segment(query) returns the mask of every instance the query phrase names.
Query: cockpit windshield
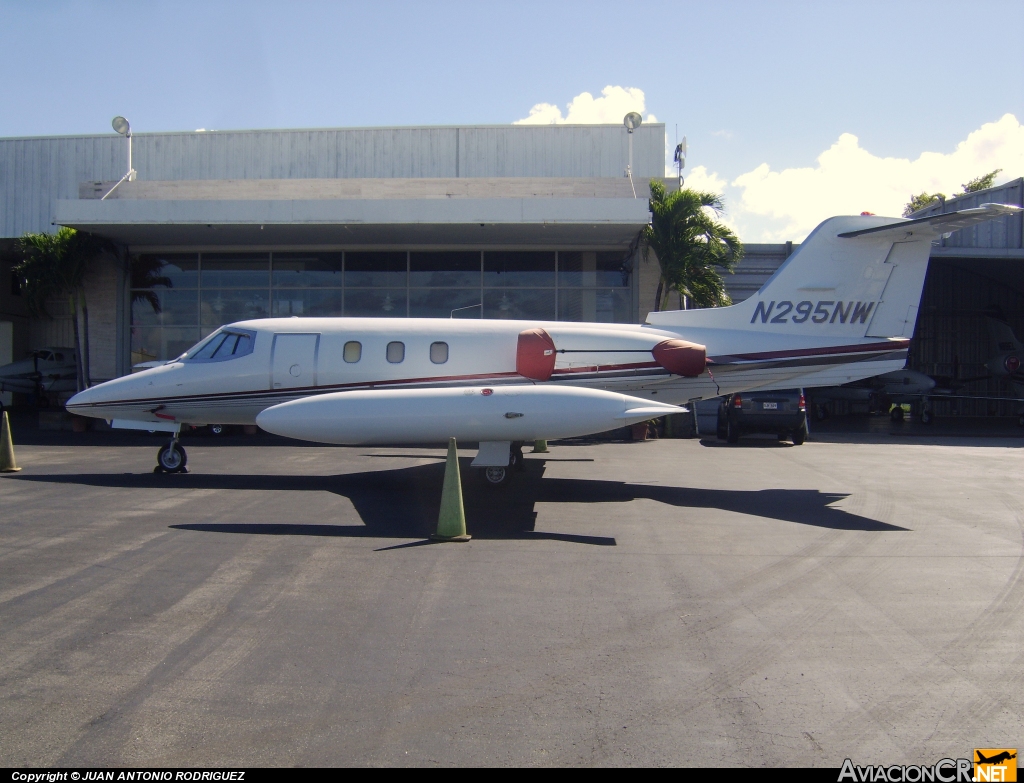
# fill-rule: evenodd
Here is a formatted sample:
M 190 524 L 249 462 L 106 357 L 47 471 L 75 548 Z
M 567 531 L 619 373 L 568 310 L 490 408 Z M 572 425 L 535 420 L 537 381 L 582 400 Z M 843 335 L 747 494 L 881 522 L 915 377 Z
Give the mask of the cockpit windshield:
M 221 329 L 202 341 L 180 357 L 180 361 L 194 361 L 198 362 L 223 361 L 238 358 L 252 352 L 255 340 L 255 333 L 247 330 L 233 329 Z

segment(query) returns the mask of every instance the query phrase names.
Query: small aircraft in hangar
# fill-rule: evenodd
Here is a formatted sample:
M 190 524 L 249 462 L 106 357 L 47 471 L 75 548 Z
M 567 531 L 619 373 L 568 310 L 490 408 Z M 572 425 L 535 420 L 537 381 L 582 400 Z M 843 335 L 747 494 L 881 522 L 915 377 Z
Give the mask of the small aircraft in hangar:
M 987 374 L 966 378 L 936 378 L 915 370 L 904 369 L 857 381 L 843 386 L 819 388 L 813 391 L 813 403 L 818 420 L 828 417 L 825 403 L 836 400 L 873 403 L 892 407 L 890 413 L 892 420 L 898 422 L 904 419 L 903 404 L 918 405 L 921 422 L 928 425 L 933 419 L 930 404 L 937 400 L 971 400 L 1024 402 L 1024 346 L 1017 339 L 1010 326 L 989 316 L 986 320 L 993 356 L 985 363 Z M 1008 379 L 1014 397 L 973 395 L 958 393 L 969 383 L 994 377 Z M 1024 408 L 1018 414 L 1018 423 L 1024 427 Z
M 316 442 L 354 445 L 445 444 L 451 437 L 481 444 L 474 462 L 491 484 L 503 483 L 521 456 L 522 442 L 586 435 L 680 411 L 686 402 L 759 388 L 831 386 L 903 368 L 921 296 L 932 240 L 954 230 L 1022 211 L 1018 206 L 990 205 L 927 218 L 905 220 L 868 215 L 831 218 L 821 223 L 753 297 L 730 307 L 650 313 L 643 325 L 453 319 L 281 318 L 245 321 L 224 326 L 174 361 L 82 391 L 66 403 L 69 411 L 143 429 L 171 431 L 173 439 L 158 452 L 158 470 L 181 471 L 187 459 L 177 438 L 182 424 L 255 424 L 274 434 Z
M 44 393 L 76 391 L 77 387 L 76 349 L 55 347 L 36 350 L 27 358 L 0 367 L 0 392 L 17 392 L 34 395 L 38 400 L 45 400 Z

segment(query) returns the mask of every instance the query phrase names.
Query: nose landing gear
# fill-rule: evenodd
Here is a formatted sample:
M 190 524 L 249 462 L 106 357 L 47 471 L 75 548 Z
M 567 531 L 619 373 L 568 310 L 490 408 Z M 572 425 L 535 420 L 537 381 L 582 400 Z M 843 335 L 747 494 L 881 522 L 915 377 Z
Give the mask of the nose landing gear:
M 179 432 L 174 432 L 169 444 L 165 445 L 158 451 L 157 465 L 152 472 L 156 473 L 187 473 L 187 454 L 184 448 L 179 444 Z

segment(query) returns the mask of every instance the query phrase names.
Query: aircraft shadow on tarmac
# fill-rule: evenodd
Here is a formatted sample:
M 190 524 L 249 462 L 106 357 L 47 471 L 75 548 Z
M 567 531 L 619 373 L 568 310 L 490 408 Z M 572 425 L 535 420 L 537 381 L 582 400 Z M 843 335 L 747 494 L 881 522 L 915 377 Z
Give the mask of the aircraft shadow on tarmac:
M 649 500 L 679 508 L 717 509 L 774 520 L 838 530 L 885 532 L 903 531 L 907 529 L 832 507 L 848 495 L 807 489 L 728 490 L 631 483 L 596 479 L 544 478 L 545 460 L 533 458 L 525 460 L 525 470 L 513 477 L 509 485 L 496 489 L 485 487 L 468 464 L 469 459 L 460 460 L 467 525 L 475 539 L 542 539 L 594 545 L 616 546 L 614 537 L 536 531 L 536 502 L 604 504 Z M 219 533 L 424 539 L 398 547 L 423 545 L 436 527 L 444 467 L 440 462 L 395 469 L 323 476 L 199 474 L 79 474 L 11 476 L 13 480 L 131 489 L 160 488 L 279 491 L 325 491 L 349 498 L 364 525 L 283 523 L 192 523 L 172 525 L 175 529 Z

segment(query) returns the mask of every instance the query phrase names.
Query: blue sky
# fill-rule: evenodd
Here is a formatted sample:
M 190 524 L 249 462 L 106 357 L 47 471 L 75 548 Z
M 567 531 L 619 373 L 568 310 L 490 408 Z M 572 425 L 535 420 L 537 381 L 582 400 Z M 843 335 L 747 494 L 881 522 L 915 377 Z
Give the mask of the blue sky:
M 874 157 L 916 160 L 925 151 L 949 155 L 973 132 L 1009 114 L 1024 121 L 1024 2 L 1013 0 L 902 2 L 559 2 L 421 3 L 15 2 L 0 0 L 0 136 L 107 133 L 111 116 L 124 113 L 138 132 L 206 128 L 364 126 L 514 122 L 540 102 L 565 106 L 583 91 L 598 96 L 607 85 L 643 90 L 646 111 L 666 123 L 670 143 L 677 125 L 690 142 L 689 168 L 703 167 L 738 209 L 747 191 L 731 183 L 765 163 L 773 173 L 811 166 L 846 133 Z

